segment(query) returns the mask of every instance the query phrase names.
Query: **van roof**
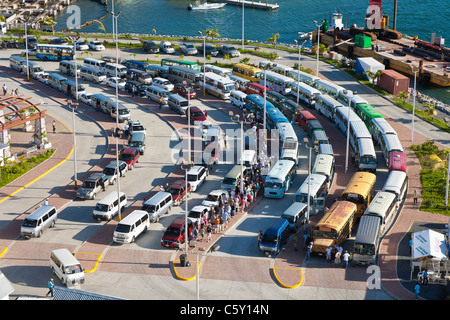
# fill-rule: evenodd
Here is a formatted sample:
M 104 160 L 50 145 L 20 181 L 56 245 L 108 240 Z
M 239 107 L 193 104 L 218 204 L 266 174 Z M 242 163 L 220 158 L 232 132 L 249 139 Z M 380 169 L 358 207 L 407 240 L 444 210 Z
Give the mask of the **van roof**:
M 364 243 L 373 244 L 376 240 L 376 239 L 380 225 L 380 217 L 376 216 L 368 215 L 363 215 L 360 220 L 355 240 L 355 243 Z
M 98 203 L 103 204 L 109 204 L 116 200 L 117 198 L 117 191 L 113 191 L 99 201 L 98 202 Z M 126 194 L 124 192 L 120 192 L 120 196 L 121 196 Z
M 144 204 L 146 205 L 150 205 L 155 204 L 159 202 L 169 196 L 171 196 L 171 194 L 167 192 L 160 191 L 154 195 L 150 198 L 145 201 Z
M 184 186 L 185 186 L 186 183 L 184 179 L 179 179 L 181 180 L 177 180 L 170 185 L 171 188 L 180 188 Z
M 172 221 L 172 223 L 168 226 L 171 227 L 178 227 L 178 228 L 183 226 L 185 223 L 185 218 L 183 217 L 177 217 L 176 219 Z
M 105 175 L 102 173 L 95 173 L 91 175 L 86 179 L 86 181 L 91 180 L 96 180 L 102 177 L 103 176 Z
M 68 249 L 62 248 L 64 249 L 57 249 L 52 251 L 52 254 L 56 257 L 62 262 L 63 262 L 65 266 L 72 265 L 76 265 L 81 263 L 73 256 L 73 255 Z
M 266 235 L 272 235 L 277 236 L 281 230 L 286 228 L 288 225 L 288 221 L 284 219 L 278 219 L 273 223 L 272 223 L 268 229 L 263 233 Z
M 118 223 L 124 225 L 129 225 L 133 224 L 136 220 L 141 218 L 142 216 L 147 215 L 148 215 L 147 211 L 141 210 L 134 210 L 122 220 Z
M 36 220 L 40 218 L 42 214 L 44 214 L 54 208 L 55 208 L 54 206 L 50 205 L 43 205 L 41 206 L 29 215 L 26 218 L 26 219 L 31 220 Z

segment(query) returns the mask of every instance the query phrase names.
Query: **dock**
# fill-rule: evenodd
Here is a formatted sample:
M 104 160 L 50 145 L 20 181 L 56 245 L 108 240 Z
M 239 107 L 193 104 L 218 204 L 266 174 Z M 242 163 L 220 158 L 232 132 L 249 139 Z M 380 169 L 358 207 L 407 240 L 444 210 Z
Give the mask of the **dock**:
M 254 8 L 258 9 L 269 10 L 276 10 L 280 7 L 279 6 L 276 2 L 276 4 L 271 4 L 267 2 L 268 1 L 264 2 L 258 1 L 258 2 L 251 0 L 253 1 L 243 0 L 210 0 L 210 2 L 216 2 L 227 3 L 227 4 L 240 6 L 244 5 L 244 7 Z

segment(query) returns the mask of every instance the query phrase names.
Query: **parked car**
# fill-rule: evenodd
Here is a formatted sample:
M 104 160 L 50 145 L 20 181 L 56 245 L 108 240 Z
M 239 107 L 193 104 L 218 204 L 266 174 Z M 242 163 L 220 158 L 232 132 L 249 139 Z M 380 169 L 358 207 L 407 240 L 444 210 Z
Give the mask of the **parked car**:
M 139 150 L 138 150 L 134 148 L 126 148 L 121 152 L 119 156 L 119 160 L 125 161 L 127 163 L 129 171 L 130 170 L 132 170 L 135 164 L 139 162 L 139 157 L 140 153 Z
M 171 54 L 175 53 L 175 50 L 171 42 L 169 41 L 161 41 L 160 46 L 160 51 L 164 53 Z
M 189 182 L 188 181 L 187 189 L 187 193 L 186 190 L 186 183 L 184 179 L 182 179 L 176 181 L 170 185 L 167 191 L 168 192 L 172 195 L 173 202 L 175 206 L 179 205 L 186 197 L 191 191 L 191 186 Z
M 219 52 L 214 46 L 210 45 L 206 45 L 205 47 L 201 46 L 198 46 L 197 49 L 198 53 L 203 55 L 204 50 L 204 48 L 206 52 L 205 55 L 209 55 L 214 57 L 218 55 L 219 53 Z
M 98 51 L 102 51 L 106 49 L 105 48 L 103 44 L 99 41 L 90 41 L 88 44 L 89 48 L 92 50 Z
M 69 44 L 68 43 L 68 41 L 66 39 L 62 38 L 55 38 L 57 39 L 52 39 L 50 42 L 50 44 L 63 45 Z
M 189 113 L 191 123 L 194 124 L 194 125 L 207 120 L 207 111 L 204 111 L 204 112 L 199 108 L 196 106 L 190 106 L 189 109 L 189 111 L 186 111 L 186 115 L 188 115 Z
M 159 52 L 159 48 L 158 47 L 153 41 L 149 40 L 143 42 L 143 51 L 147 52 L 148 53 L 157 53 Z
M 193 166 L 187 173 L 187 178 L 191 186 L 191 190 L 195 192 L 206 179 L 207 173 L 207 169 L 202 166 L 200 166 L 196 165 L 198 166 Z
M 196 97 L 196 91 L 191 87 L 187 85 L 178 83 L 174 85 L 174 88 L 172 92 L 178 94 L 183 97 L 187 99 L 188 99 L 188 91 L 189 93 L 189 99 L 195 99 Z
M 36 37 L 32 36 L 28 36 L 25 40 L 26 45 L 27 43 L 28 49 L 32 49 L 36 48 L 36 47 L 38 43 L 38 41 Z
M 194 206 L 190 211 L 188 215 L 188 219 L 190 219 L 194 224 L 198 221 L 202 219 L 203 219 L 203 217 L 207 216 L 209 209 L 209 207 L 201 205 L 196 205 L 198 206 Z
M 87 45 L 85 41 L 82 40 L 72 41 L 72 45 L 74 45 L 77 51 L 84 51 L 89 50 L 89 46 Z
M 129 132 L 130 136 L 135 132 L 144 132 L 145 136 L 146 134 L 146 130 L 144 126 L 143 126 L 139 120 L 131 120 L 128 122 L 129 128 Z
M 173 221 L 165 231 L 161 240 L 161 245 L 165 247 L 173 248 L 177 248 L 184 243 L 185 239 L 185 226 L 186 222 L 184 217 L 178 217 Z M 192 231 L 193 227 L 192 221 L 188 219 L 188 235 Z
M 180 50 L 183 54 L 188 55 L 196 55 L 198 51 L 192 43 L 184 43 L 180 46 Z
M 224 55 L 228 55 L 230 57 L 238 57 L 240 56 L 240 52 L 234 47 L 232 46 L 224 45 L 220 47 L 219 48 L 219 52 Z
M 84 103 L 90 106 L 92 103 L 92 99 L 91 101 L 92 94 L 88 93 L 80 93 L 79 96 L 79 100 Z
M 116 77 L 111 77 L 106 80 L 106 84 L 113 88 L 116 88 L 116 85 L 119 89 L 120 90 L 124 90 L 125 88 L 126 82 L 122 78 Z
M 105 173 L 106 179 L 110 185 L 114 185 L 117 180 L 117 162 L 116 160 L 112 160 L 103 170 L 104 175 Z M 125 177 L 127 172 L 128 172 L 128 166 L 126 162 L 119 160 L 119 177 Z
M 97 194 L 102 191 L 106 190 L 109 183 L 108 182 L 105 174 L 101 173 L 94 173 L 85 180 L 77 191 L 77 197 L 84 199 L 95 199 Z
M 138 81 L 134 81 L 130 80 L 125 82 L 125 90 L 130 93 L 132 93 L 133 87 L 135 91 L 135 94 L 141 96 L 146 95 L 146 89 L 147 87 L 145 85 Z
M 217 189 L 219 190 L 214 190 L 209 193 L 206 197 L 204 201 L 203 199 L 202 205 L 210 207 L 210 206 L 214 206 L 219 205 L 223 198 L 226 202 L 228 199 L 228 193 L 227 191 L 222 189 Z
M 46 84 L 48 84 L 48 80 L 49 74 L 44 72 L 45 73 L 39 74 L 37 75 L 36 79 L 40 82 Z

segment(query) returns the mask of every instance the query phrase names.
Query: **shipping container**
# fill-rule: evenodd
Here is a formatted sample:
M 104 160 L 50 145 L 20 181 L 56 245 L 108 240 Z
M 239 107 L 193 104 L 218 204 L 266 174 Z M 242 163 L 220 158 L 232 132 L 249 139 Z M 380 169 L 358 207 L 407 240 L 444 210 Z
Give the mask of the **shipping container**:
M 389 69 L 390 70 L 383 70 L 379 79 L 377 85 L 381 88 L 392 94 L 397 95 L 402 91 L 408 92 L 410 79 L 407 77 L 393 70 Z

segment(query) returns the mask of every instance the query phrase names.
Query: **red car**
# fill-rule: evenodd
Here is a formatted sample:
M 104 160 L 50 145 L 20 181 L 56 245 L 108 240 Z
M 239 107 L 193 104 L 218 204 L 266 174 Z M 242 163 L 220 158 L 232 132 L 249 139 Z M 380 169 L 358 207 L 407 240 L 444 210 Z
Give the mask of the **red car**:
M 119 160 L 125 161 L 127 163 L 129 170 L 132 170 L 134 165 L 138 162 L 139 157 L 140 153 L 138 149 L 134 148 L 126 148 L 121 152 L 119 156 Z
M 189 112 L 186 110 L 186 116 L 189 113 L 190 119 L 191 123 L 194 124 L 197 122 L 202 122 L 207 120 L 207 111 L 203 111 L 199 108 L 195 106 L 191 106 L 190 108 L 189 106 Z
M 175 93 L 176 93 L 185 98 L 188 99 L 188 91 L 189 93 L 189 99 L 196 99 L 196 94 L 195 90 L 191 87 L 187 85 L 178 83 L 177 85 L 176 83 L 172 92 Z
M 172 248 L 176 248 L 185 241 L 185 217 L 178 217 L 171 223 L 164 233 L 161 242 L 161 246 Z M 192 230 L 193 226 L 193 222 L 188 218 L 188 228 L 189 230 L 188 235 Z
M 188 181 L 187 188 L 187 193 L 186 190 L 186 183 L 184 179 L 182 179 L 176 181 L 170 185 L 167 191 L 168 192 L 172 195 L 172 199 L 175 206 L 180 204 L 186 197 L 186 194 L 191 192 L 191 186 L 189 182 Z

